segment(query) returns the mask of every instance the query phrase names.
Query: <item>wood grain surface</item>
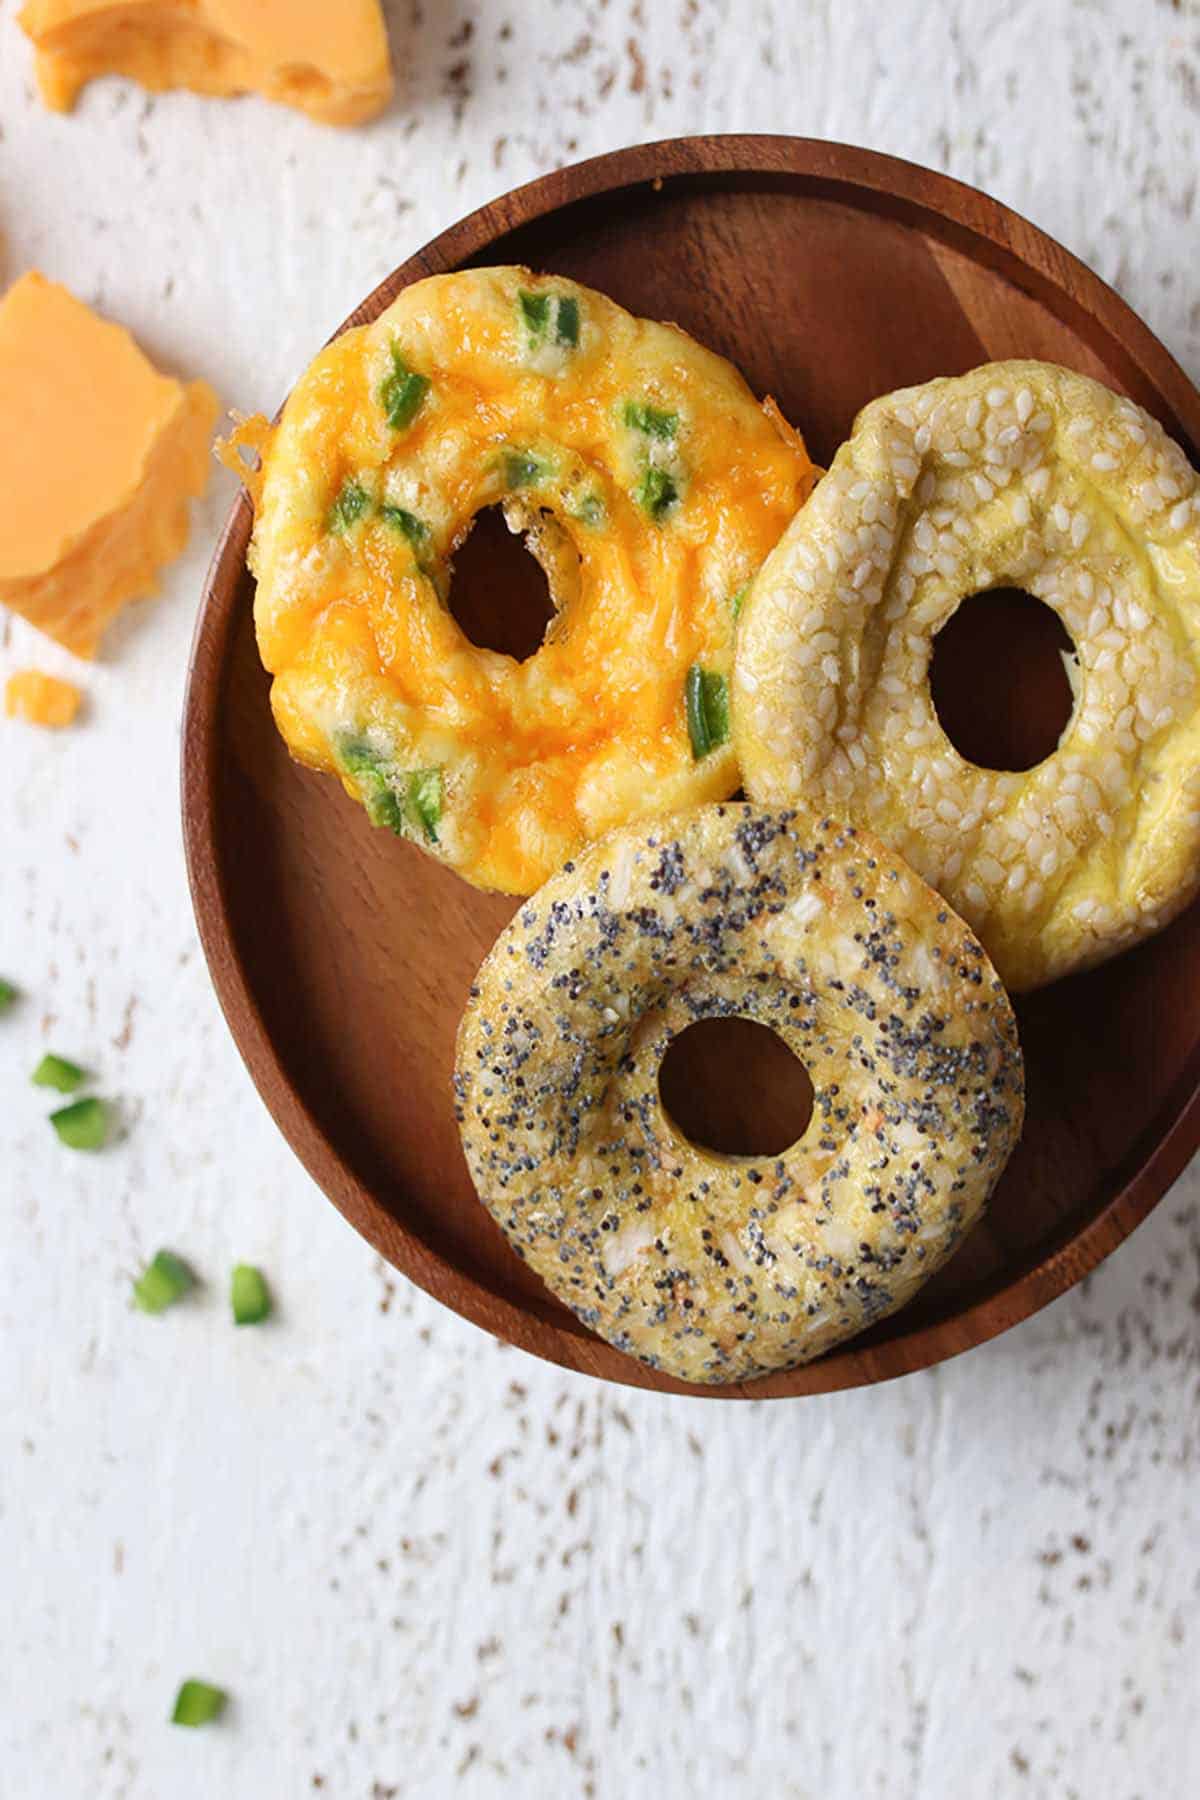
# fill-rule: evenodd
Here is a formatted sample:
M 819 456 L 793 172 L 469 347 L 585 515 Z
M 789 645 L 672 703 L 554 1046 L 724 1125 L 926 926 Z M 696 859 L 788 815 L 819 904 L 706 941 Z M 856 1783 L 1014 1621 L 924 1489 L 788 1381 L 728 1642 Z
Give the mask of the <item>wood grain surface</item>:
M 596 1340 L 547 1294 L 506 1246 L 473 1194 L 458 1145 L 449 1088 L 455 1025 L 474 970 L 512 911 L 512 901 L 480 895 L 411 847 L 375 830 L 334 783 L 294 768 L 274 730 L 251 624 L 252 585 L 244 567 L 251 511 L 239 500 L 214 559 L 195 641 L 185 720 L 183 806 L 189 869 L 199 929 L 226 1017 L 256 1083 L 294 1148 L 334 1202 L 388 1259 L 441 1300 L 497 1335 L 550 1359 L 614 1381 L 690 1393 Z M 636 313 L 673 320 L 738 363 L 757 392 L 772 393 L 824 463 L 874 394 L 1004 356 L 1040 356 L 1075 367 L 1133 395 L 1197 456 L 1200 398 L 1170 356 L 1109 287 L 1034 227 L 980 193 L 926 170 L 862 150 L 787 138 L 690 138 L 616 153 L 546 177 L 470 215 L 388 277 L 346 323 L 373 318 L 408 281 L 462 264 L 519 261 L 599 286 Z M 1101 970 L 1025 999 L 1017 1006 L 1028 1069 L 1028 1129 L 983 1225 L 916 1303 L 849 1347 L 801 1370 L 715 1393 L 760 1398 L 812 1393 L 886 1379 L 960 1352 L 1027 1316 L 1092 1269 L 1155 1204 L 1200 1141 L 1200 1040 L 1178 993 L 1200 987 L 1200 920 L 1193 911 L 1161 938 Z M 766 1130 L 789 1075 L 748 1048 L 737 1057 L 745 1092 L 759 1096 L 736 1121 L 738 1131 Z M 1012 686 L 1006 708 L 1055 705 L 1052 683 Z M 722 1051 L 698 1046 L 690 1084 L 701 1091 Z M 956 659 L 957 679 L 987 679 L 966 636 Z M 536 589 L 510 568 L 515 603 L 536 609 Z M 996 710 L 997 755 L 1004 755 L 1005 706 Z

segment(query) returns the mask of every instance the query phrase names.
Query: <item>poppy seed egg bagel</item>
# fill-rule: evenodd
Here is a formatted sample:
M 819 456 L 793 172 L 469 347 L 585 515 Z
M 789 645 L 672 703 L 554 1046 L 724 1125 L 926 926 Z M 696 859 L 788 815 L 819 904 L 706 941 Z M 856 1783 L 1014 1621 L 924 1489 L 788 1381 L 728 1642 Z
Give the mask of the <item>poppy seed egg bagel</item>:
M 975 1223 L 1021 1132 L 1024 1076 L 1014 1017 L 1006 993 L 970 930 L 909 867 L 864 832 L 729 802 L 615 832 L 586 849 L 522 906 L 481 967 L 458 1032 L 455 1099 L 465 1155 L 479 1195 L 518 1253 L 581 1320 L 615 1346 L 684 1381 L 712 1384 L 741 1380 L 808 1361 L 906 1303 Z M 805 1065 L 815 1090 L 813 1117 L 800 1139 L 779 1156 L 732 1156 L 701 1148 L 681 1135 L 659 1099 L 659 1066 L 671 1040 L 695 1021 L 737 1016 L 771 1027 Z

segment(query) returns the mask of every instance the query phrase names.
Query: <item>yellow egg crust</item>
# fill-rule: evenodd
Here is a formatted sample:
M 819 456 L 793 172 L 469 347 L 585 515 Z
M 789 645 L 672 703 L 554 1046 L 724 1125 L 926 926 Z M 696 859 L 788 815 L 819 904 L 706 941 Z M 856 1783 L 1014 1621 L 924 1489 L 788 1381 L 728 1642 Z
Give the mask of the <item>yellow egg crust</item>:
M 519 1254 L 566 1305 L 614 1346 L 689 1382 L 728 1383 L 808 1361 L 905 1304 L 975 1224 L 1019 1137 L 1023 1118 L 1023 1066 L 1010 1001 L 972 933 L 908 867 L 866 833 L 730 803 L 623 829 L 592 846 L 520 908 L 479 971 L 459 1028 L 454 1092 L 464 1151 L 479 1196 Z M 686 1140 L 662 1106 L 657 1073 L 670 1040 L 697 1019 L 748 1017 L 774 1030 L 808 1068 L 815 1094 L 811 1123 L 780 1156 L 725 1156 Z
M 866 406 L 815 495 L 767 560 L 747 597 L 739 637 L 733 704 L 734 733 L 749 796 L 763 805 L 795 804 L 868 827 L 901 854 L 971 923 L 1010 989 L 1029 989 L 1102 961 L 1161 927 L 1186 904 L 1200 882 L 1200 484 L 1182 452 L 1141 408 L 1090 379 L 1054 365 L 1014 360 L 894 393 Z M 1006 585 L 1022 587 L 1055 611 L 1073 639 L 1074 712 L 1051 756 L 1023 773 L 983 770 L 961 758 L 937 720 L 928 682 L 933 640 L 967 594 Z
M 338 773 L 375 821 L 411 838 L 478 886 L 528 894 L 586 840 L 628 820 L 732 793 L 740 777 L 728 734 L 727 690 L 740 594 L 810 489 L 815 474 L 801 442 L 770 402 L 761 406 L 734 368 L 674 327 L 636 319 L 599 292 L 513 266 L 437 276 L 408 287 L 374 323 L 346 332 L 321 352 L 297 385 L 263 454 L 251 563 L 259 581 L 254 617 L 278 726 L 294 756 L 314 768 Z M 479 510 L 498 503 L 545 569 L 557 612 L 538 651 L 524 663 L 468 642 L 447 605 L 453 556 Z

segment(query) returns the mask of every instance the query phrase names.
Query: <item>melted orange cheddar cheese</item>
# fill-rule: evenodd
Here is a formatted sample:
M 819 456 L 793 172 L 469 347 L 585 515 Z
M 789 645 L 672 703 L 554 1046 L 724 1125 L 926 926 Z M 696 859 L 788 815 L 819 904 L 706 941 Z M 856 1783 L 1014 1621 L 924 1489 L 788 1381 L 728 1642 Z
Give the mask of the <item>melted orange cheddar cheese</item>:
M 36 74 L 44 102 L 54 110 L 70 110 L 80 89 L 94 77 L 113 73 L 131 77 L 153 92 L 184 86 L 207 95 L 227 96 L 253 90 L 331 125 L 358 124 L 387 106 L 393 87 L 386 30 L 378 0 L 189 0 L 30 0 L 18 17 L 37 49 Z
M 29 668 L 15 673 L 7 681 L 5 691 L 5 710 L 8 717 L 49 728 L 62 728 L 70 725 L 76 717 L 83 698 L 82 692 L 74 683 Z
M 595 291 L 512 267 L 439 276 L 410 287 L 371 325 L 347 332 L 321 353 L 292 393 L 273 439 L 255 438 L 264 458 L 251 562 L 258 578 L 255 620 L 277 723 L 293 754 L 312 767 L 337 772 L 376 822 L 413 838 L 477 885 L 529 893 L 582 842 L 630 819 L 731 794 L 740 777 L 728 735 L 727 690 L 740 594 L 809 491 L 814 472 L 800 440 L 758 403 L 734 368 L 675 328 L 636 319 Z M 539 650 L 524 663 L 469 642 L 447 604 L 453 554 L 480 509 L 497 503 L 544 567 L 557 613 Z
M 203 493 L 208 465 L 207 448 L 217 410 L 215 395 L 205 382 L 182 383 L 157 373 L 125 330 L 96 316 L 63 288 L 32 272 L 20 279 L 0 303 L 0 388 L 6 410 L 0 438 L 0 600 L 79 656 L 92 656 L 106 623 L 130 600 L 154 592 L 159 568 L 179 553 L 188 538 L 188 497 Z

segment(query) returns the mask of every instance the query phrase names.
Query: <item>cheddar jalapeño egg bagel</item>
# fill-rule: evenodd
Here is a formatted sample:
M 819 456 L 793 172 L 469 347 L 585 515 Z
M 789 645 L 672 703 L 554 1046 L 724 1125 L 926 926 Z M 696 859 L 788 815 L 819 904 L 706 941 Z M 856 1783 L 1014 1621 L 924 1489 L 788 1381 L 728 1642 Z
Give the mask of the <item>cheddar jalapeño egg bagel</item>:
M 815 475 L 802 443 L 769 401 L 760 405 L 734 368 L 674 327 L 636 319 L 596 291 L 517 267 L 441 275 L 408 287 L 374 323 L 346 332 L 320 353 L 295 388 L 264 454 L 251 561 L 259 583 L 254 618 L 279 730 L 299 761 L 338 774 L 376 822 L 410 838 L 479 887 L 531 892 L 584 841 L 628 820 L 732 793 L 740 778 L 729 735 L 728 690 L 739 595 L 808 493 Z M 453 555 L 481 509 L 498 504 L 546 572 L 555 614 L 540 648 L 524 663 L 469 642 L 448 607 Z

